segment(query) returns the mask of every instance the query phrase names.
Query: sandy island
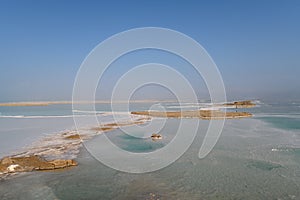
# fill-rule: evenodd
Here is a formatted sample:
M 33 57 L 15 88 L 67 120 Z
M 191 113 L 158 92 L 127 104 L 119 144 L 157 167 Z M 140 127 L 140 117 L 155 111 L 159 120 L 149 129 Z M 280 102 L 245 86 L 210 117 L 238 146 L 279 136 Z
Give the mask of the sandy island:
M 198 118 L 206 120 L 215 119 L 221 119 L 225 118 L 226 119 L 230 119 L 243 118 L 252 117 L 252 114 L 247 112 L 224 112 L 217 110 L 198 110 L 196 111 L 181 111 L 183 112 L 177 111 L 164 112 L 152 111 L 142 111 L 130 112 L 133 114 L 137 115 L 141 115 L 154 117 L 158 117 L 177 118 Z
M 197 110 L 187 111 L 169 111 L 165 112 L 155 111 L 135 111 L 131 112 L 131 114 L 148 116 L 155 117 L 179 118 L 198 118 L 206 120 L 215 119 L 230 119 L 243 118 L 252 117 L 252 114 L 248 112 L 224 112 L 217 108 L 221 106 L 223 107 L 236 108 L 250 108 L 255 106 L 255 104 L 250 101 L 239 101 L 241 102 L 237 102 L 221 104 L 216 105 L 215 109 L 210 109 L 214 107 Z

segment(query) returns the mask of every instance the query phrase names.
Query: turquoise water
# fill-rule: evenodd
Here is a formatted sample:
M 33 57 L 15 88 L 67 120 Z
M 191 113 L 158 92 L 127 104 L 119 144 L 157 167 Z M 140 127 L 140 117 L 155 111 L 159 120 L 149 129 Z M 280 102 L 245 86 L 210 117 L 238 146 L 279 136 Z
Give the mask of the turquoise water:
M 143 174 L 130 174 L 117 171 L 107 167 L 98 161 L 83 147 L 77 159 L 79 166 L 65 171 L 28 173 L 6 180 L 0 180 L 0 199 L 300 199 L 300 157 L 299 104 L 261 104 L 259 107 L 250 110 L 255 113 L 255 118 L 236 120 L 227 120 L 221 136 L 217 144 L 211 153 L 203 159 L 198 159 L 198 153 L 208 126 L 209 121 L 201 120 L 199 126 L 198 133 L 195 140 L 187 152 L 175 162 L 166 168 L 155 172 Z M 126 150 L 134 152 L 149 152 L 163 147 L 174 138 L 174 129 L 178 127 L 179 119 L 169 119 L 162 132 L 164 139 L 156 143 L 149 139 L 139 139 L 126 135 L 119 130 L 106 133 L 113 143 Z M 35 119 L 14 119 L 10 120 L 19 120 L 17 125 L 36 123 Z M 5 134 L 12 134 L 2 129 L 0 136 L 5 139 Z M 2 118 L 0 122 L 2 128 L 5 120 L 10 119 Z M 139 104 L 136 109 L 150 106 Z M 14 126 L 12 122 L 5 127 Z M 56 121 L 65 120 L 69 118 L 62 118 Z M 192 130 L 186 130 L 187 134 Z M 53 115 L 58 114 L 53 111 Z
M 300 130 L 300 115 L 299 118 L 287 117 L 261 117 L 262 120 L 271 124 L 277 128 L 285 129 L 286 130 Z

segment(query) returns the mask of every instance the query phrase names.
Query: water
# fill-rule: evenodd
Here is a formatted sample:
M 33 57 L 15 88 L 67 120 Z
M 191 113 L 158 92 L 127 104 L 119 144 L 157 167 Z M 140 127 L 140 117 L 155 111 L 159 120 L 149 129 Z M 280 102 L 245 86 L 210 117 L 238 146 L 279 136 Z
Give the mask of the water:
M 207 128 L 209 121 L 201 120 L 197 136 L 194 142 L 185 154 L 173 164 L 159 171 L 143 174 L 129 174 L 110 169 L 93 158 L 86 149 L 82 148 L 77 158 L 80 166 L 64 171 L 26 173 L 7 180 L 0 180 L 0 199 L 300 199 L 300 130 L 299 126 L 300 104 L 296 103 L 288 103 L 277 104 L 265 103 L 256 108 L 248 109 L 255 114 L 254 118 L 235 120 L 227 120 L 221 136 L 217 144 L 211 153 L 203 159 L 199 159 L 197 155 Z M 33 139 L 37 136 L 42 137 L 44 131 L 51 134 L 52 129 L 72 129 L 72 118 L 4 118 L 0 119 L 1 129 L 0 140 L 10 138 L 11 146 L 15 146 L 14 139 L 28 137 Z M 174 136 L 174 130 L 178 125 L 180 119 L 169 119 L 163 130 L 164 140 L 155 143 L 149 139 L 139 139 L 123 134 L 119 129 L 106 134 L 112 141 L 125 150 L 135 152 L 147 152 L 161 148 L 170 142 Z M 49 107 L 28 109 L 31 116 L 47 116 L 66 115 L 72 114 L 70 105 L 59 105 L 51 107 L 52 111 L 48 112 Z M 109 111 L 109 105 L 97 105 L 98 118 L 105 117 L 100 113 Z M 149 104 L 132 105 L 131 110 L 149 109 Z M 21 108 L 12 108 L 15 115 L 30 115 Z M 167 108 L 177 105 L 164 103 Z M 8 111 L 0 110 L 7 115 L 13 115 Z M 111 116 L 105 115 L 107 122 Z M 23 134 L 29 130 L 28 136 Z M 47 121 L 49 126 L 45 127 Z M 43 131 L 38 134 L 39 129 Z M 3 148 L 1 142 L 1 153 Z
M 0 107 L 0 148 L 1 146 L 0 157 L 1 157 L 15 153 L 34 142 L 50 134 L 54 134 L 60 131 L 73 130 L 75 129 L 74 121 L 73 118 L 72 105 L 68 104 L 63 105 L 35 106 Z M 113 120 L 111 115 L 109 112 L 111 108 L 109 103 L 105 103 L 101 104 L 96 104 L 95 110 L 100 122 L 108 122 Z M 81 110 L 75 110 L 74 114 L 77 116 L 82 116 L 85 120 L 85 125 L 95 126 L 98 124 L 90 124 L 91 118 L 95 112 L 91 110 L 89 105 L 80 105 Z M 148 109 L 151 104 L 147 103 L 142 104 L 138 103 L 133 108 L 140 110 Z M 120 108 L 124 109 L 124 105 L 120 104 Z

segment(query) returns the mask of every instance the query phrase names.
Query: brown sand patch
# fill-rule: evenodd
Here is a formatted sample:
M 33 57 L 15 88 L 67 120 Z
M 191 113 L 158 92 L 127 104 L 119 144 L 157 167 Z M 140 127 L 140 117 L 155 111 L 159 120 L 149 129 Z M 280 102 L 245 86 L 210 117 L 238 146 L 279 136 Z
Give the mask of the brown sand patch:
M 135 121 L 132 121 L 121 123 L 122 122 L 118 123 L 112 123 L 106 124 L 102 126 L 96 127 L 94 127 L 90 130 L 105 132 L 113 130 L 123 126 L 130 126 L 138 124 L 143 124 L 146 122 L 141 120 L 148 120 L 152 119 L 148 117 L 146 118 L 142 118 Z
M 81 139 L 80 135 L 78 134 L 73 134 L 75 135 L 70 135 L 65 137 L 65 139 L 77 140 Z
M 44 159 L 41 157 L 34 155 L 29 155 L 31 156 L 17 157 L 6 157 L 1 160 L 0 161 L 0 172 L 4 174 L 10 173 L 21 172 L 39 171 L 44 170 L 50 170 L 61 169 L 79 165 L 73 160 L 52 160 L 48 161 Z
M 106 132 L 116 129 L 112 127 L 94 127 L 90 130 L 105 132 Z
M 154 117 L 159 117 L 178 118 L 192 118 L 211 119 L 218 119 L 227 118 L 225 119 L 240 118 L 251 117 L 252 115 L 251 113 L 243 112 L 224 112 L 217 110 L 198 110 L 194 111 L 181 111 L 183 112 L 178 111 L 166 112 L 150 111 L 152 112 L 144 111 L 140 111 L 130 112 L 133 114 L 138 115 L 142 115 Z

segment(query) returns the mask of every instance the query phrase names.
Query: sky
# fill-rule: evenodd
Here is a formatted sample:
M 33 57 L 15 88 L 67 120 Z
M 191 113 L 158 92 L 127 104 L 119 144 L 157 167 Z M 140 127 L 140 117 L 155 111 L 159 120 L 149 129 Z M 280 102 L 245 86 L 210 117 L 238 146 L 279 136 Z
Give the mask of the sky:
M 172 29 L 183 33 L 194 39 L 203 46 L 210 55 L 218 67 L 224 81 L 228 99 L 247 99 L 245 98 L 276 100 L 288 99 L 293 100 L 300 99 L 299 85 L 300 87 L 300 62 L 300 1 L 273 1 L 269 0 L 259 1 L 248 0 L 242 1 L 173 1 L 169 0 L 137 1 L 46 1 L 30 1 L 0 0 L 0 101 L 70 100 L 72 96 L 72 90 L 77 71 L 85 58 L 93 48 L 110 36 L 129 29 L 143 27 L 160 27 Z M 185 68 L 181 70 L 191 82 L 201 98 L 207 98 L 203 81 L 196 78 L 191 70 Z M 120 71 L 117 64 L 115 69 L 106 75 L 106 90 L 113 85 L 118 73 Z M 142 52 L 143 56 L 134 56 L 141 61 L 149 61 L 153 54 L 158 55 L 158 52 L 146 52 Z M 99 98 L 107 98 L 109 93 L 99 91 Z M 153 94 L 157 91 L 152 89 Z

